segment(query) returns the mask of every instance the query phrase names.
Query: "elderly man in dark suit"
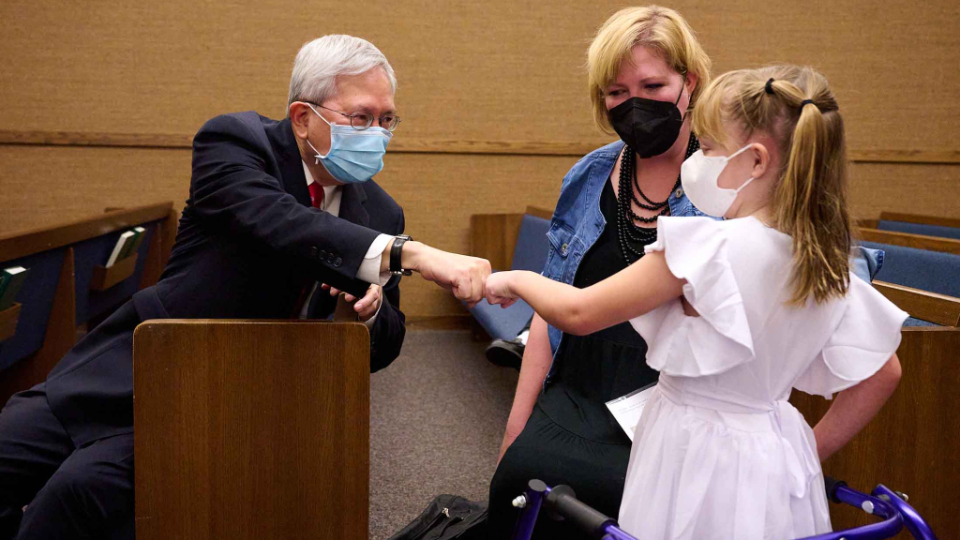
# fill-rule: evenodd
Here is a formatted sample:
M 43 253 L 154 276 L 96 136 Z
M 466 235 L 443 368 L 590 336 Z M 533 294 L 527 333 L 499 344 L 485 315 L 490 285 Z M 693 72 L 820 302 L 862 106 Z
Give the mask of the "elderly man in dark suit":
M 468 303 L 479 301 L 490 267 L 487 261 L 439 251 L 403 236 L 403 210 L 370 178 L 382 168 L 385 148 L 399 121 L 394 105 L 395 77 L 387 59 L 370 42 L 347 36 L 326 36 L 303 46 L 294 64 L 287 118 L 277 122 L 250 112 L 220 116 L 209 121 L 195 136 L 191 188 L 169 263 L 156 286 L 143 290 L 79 342 L 51 372 L 46 382 L 12 397 L 0 413 L 0 539 L 133 538 L 133 461 L 132 334 L 139 321 L 160 318 L 262 318 L 325 317 L 333 312 L 340 291 L 371 331 L 371 371 L 385 367 L 398 356 L 406 328 L 400 306 L 399 275 L 414 272 L 446 288 Z

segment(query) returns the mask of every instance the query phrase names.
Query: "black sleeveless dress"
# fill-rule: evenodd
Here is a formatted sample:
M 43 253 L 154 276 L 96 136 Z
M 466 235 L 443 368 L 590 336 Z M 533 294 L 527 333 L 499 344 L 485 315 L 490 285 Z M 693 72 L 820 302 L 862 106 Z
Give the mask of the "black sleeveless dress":
M 586 336 L 564 335 L 555 359 L 557 371 L 541 394 L 524 429 L 504 455 L 491 483 L 489 505 L 490 539 L 509 539 L 519 512 L 511 506 L 512 499 L 521 494 L 530 478 L 540 479 L 551 485 L 566 484 L 572 487 L 579 499 L 616 520 L 619 511 L 631 443 L 604 403 L 656 381 L 659 374 L 647 366 L 645 359 L 647 344 L 628 323 L 621 324 Z M 573 285 L 582 288 L 595 284 L 625 268 L 626 264 L 619 248 L 616 224 L 617 201 L 611 183 L 607 181 L 601 195 L 600 206 L 607 223 L 601 235 L 581 261 Z M 554 522 L 541 514 L 533 537 L 537 539 L 579 539 L 584 537 L 567 524 Z

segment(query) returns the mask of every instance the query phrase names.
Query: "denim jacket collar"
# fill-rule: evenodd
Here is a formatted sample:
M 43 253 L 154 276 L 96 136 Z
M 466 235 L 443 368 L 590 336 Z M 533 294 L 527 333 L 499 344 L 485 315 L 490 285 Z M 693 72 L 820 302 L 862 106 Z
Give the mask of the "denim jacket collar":
M 549 251 L 543 275 L 560 282 L 572 284 L 579 264 L 585 254 L 600 237 L 606 224 L 600 205 L 601 194 L 625 145 L 622 141 L 616 141 L 585 156 L 571 169 L 564 179 L 560 197 L 548 233 Z M 671 216 L 700 216 L 705 215 L 692 205 L 679 187 L 670 194 L 668 201 Z M 563 333 L 551 326 L 547 329 L 552 351 L 555 357 Z M 554 372 L 555 366 L 551 366 L 550 375 Z

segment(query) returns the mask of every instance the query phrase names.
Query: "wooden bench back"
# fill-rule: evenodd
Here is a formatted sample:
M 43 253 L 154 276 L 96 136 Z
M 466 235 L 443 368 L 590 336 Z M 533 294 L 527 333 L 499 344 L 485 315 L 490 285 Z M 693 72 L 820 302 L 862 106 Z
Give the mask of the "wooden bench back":
M 171 250 L 177 227 L 177 215 L 171 201 L 128 209 L 112 210 L 99 215 L 50 226 L 0 234 L 0 267 L 4 268 L 25 261 L 25 266 L 35 266 L 24 287 L 28 288 L 38 283 L 45 288 L 43 306 L 23 305 L 16 333 L 0 347 L 21 347 L 22 343 L 13 344 L 13 340 L 23 339 L 28 332 L 39 333 L 43 336 L 28 336 L 32 344 L 23 355 L 17 354 L 16 362 L 0 372 L 0 407 L 14 393 L 28 388 L 44 380 L 51 369 L 76 342 L 78 312 L 98 311 L 102 314 L 108 308 L 114 308 L 140 288 L 152 285 L 158 280 Z M 131 228 L 152 222 L 150 241 L 142 245 L 136 265 L 137 282 L 120 284 L 105 293 L 77 294 L 89 292 L 93 263 L 86 264 L 78 262 L 76 248 Z M 54 255 L 58 261 L 55 269 L 39 263 Z M 91 299 L 98 303 L 93 311 L 86 302 Z M 83 309 L 78 309 L 78 296 L 82 296 Z M 21 291 L 21 295 L 31 296 L 30 292 Z
M 845 447 L 823 464 L 824 474 L 848 482 L 851 487 L 868 492 L 880 483 L 908 494 L 910 502 L 929 523 L 939 538 L 960 538 L 960 523 L 953 499 L 960 481 L 960 467 L 956 467 L 955 458 L 960 452 L 960 399 L 960 357 L 960 328 L 903 328 L 902 341 L 897 353 L 902 365 L 902 377 L 899 387 L 877 416 Z M 790 400 L 803 414 L 812 427 L 824 414 L 832 402 L 795 391 Z M 840 530 L 873 522 L 877 519 L 851 507 L 831 505 L 834 530 Z
M 928 216 L 917 214 L 882 211 L 879 220 L 894 221 L 955 228 L 960 228 L 960 219 L 956 218 L 949 218 L 932 216 Z
M 960 255 L 960 240 L 881 230 L 873 228 L 860 227 L 858 232 L 861 240 L 872 242 L 947 253 Z
M 872 285 L 889 300 L 908 313 L 912 317 L 944 326 L 957 327 L 960 322 L 960 298 L 948 296 L 890 283 L 875 280 Z
M 134 339 L 134 374 L 136 519 L 138 540 L 260 540 L 270 538 L 334 538 L 366 540 L 368 536 L 369 446 L 369 334 L 364 324 L 352 323 L 204 320 L 146 321 L 137 327 Z
M 477 214 L 471 215 L 470 233 L 470 255 L 487 259 L 494 270 L 509 270 L 512 266 L 513 256 L 524 214 L 518 213 L 507 213 L 503 214 Z M 529 206 L 524 213 L 549 220 L 552 218 L 552 211 L 540 208 Z

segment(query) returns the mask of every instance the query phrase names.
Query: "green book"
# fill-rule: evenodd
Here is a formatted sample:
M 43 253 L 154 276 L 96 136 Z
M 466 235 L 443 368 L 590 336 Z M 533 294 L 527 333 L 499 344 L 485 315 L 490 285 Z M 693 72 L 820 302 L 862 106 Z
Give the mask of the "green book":
M 0 294 L 0 311 L 6 310 L 12 306 L 24 283 L 28 272 L 27 268 L 21 267 L 12 267 L 2 270 L 3 282 L 3 290 Z
M 124 259 L 136 253 L 143 240 L 145 236 L 145 228 L 141 227 L 135 227 L 133 230 L 135 236 L 133 240 L 127 248 L 121 255 L 120 258 Z

